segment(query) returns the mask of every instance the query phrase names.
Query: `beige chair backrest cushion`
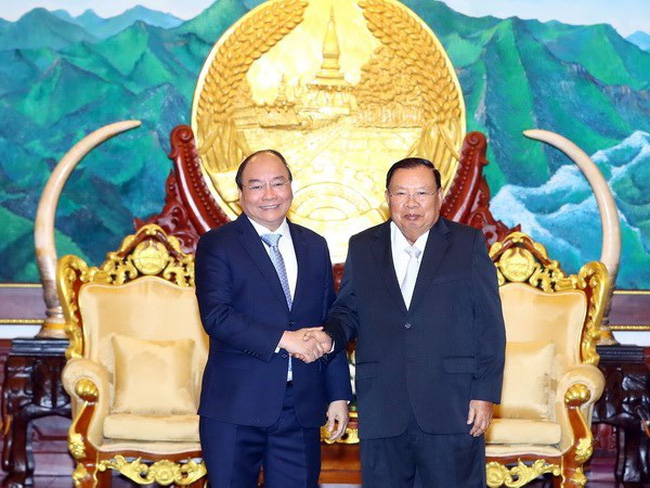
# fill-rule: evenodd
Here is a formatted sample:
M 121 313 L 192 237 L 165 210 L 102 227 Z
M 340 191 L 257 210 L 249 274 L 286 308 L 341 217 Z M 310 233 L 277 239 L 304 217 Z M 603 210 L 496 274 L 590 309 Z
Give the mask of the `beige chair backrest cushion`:
M 500 287 L 500 291 L 506 328 L 506 335 L 508 343 L 526 343 L 552 341 L 556 347 L 551 372 L 551 403 L 555 401 L 554 394 L 557 388 L 557 382 L 567 369 L 581 362 L 580 344 L 587 311 L 587 297 L 581 290 L 572 290 L 548 293 L 528 285 L 520 283 L 509 283 Z
M 192 366 L 192 375 L 197 404 L 204 369 L 209 349 L 209 339 L 202 326 L 193 287 L 182 287 L 157 277 L 142 277 L 123 285 L 110 285 L 91 283 L 82 286 L 79 295 L 79 305 L 83 323 L 85 351 L 84 357 L 102 364 L 107 368 L 111 382 L 111 405 L 113 401 L 114 356 L 112 336 L 116 334 L 141 339 L 163 341 L 191 338 L 194 342 Z

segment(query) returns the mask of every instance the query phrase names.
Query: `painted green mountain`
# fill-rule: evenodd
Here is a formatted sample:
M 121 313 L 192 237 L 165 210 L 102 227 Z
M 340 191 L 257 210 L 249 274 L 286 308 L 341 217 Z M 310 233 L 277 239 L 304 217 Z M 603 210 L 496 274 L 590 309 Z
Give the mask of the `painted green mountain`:
M 53 49 L 60 49 L 77 42 L 94 40 L 96 37 L 80 26 L 61 19 L 43 8 L 37 8 L 22 16 L 16 23 L 8 23 L 0 28 L 0 51 L 15 49 L 32 49 L 46 47 Z
M 129 27 L 139 21 L 155 27 L 167 28 L 167 29 L 175 27 L 183 23 L 183 20 L 176 17 L 174 15 L 153 10 L 138 5 L 116 16 L 108 18 L 99 17 L 92 9 L 89 9 L 79 16 L 73 18 L 66 10 L 59 10 L 52 12 L 60 18 L 69 22 L 74 23 L 82 27 L 88 32 L 92 32 L 95 37 L 102 39 L 110 37 Z
M 614 145 L 638 129 L 647 131 L 650 127 L 650 93 L 647 89 L 650 81 L 650 55 L 622 38 L 608 25 L 571 26 L 555 22 L 542 23 L 534 20 L 483 18 L 473 18 L 457 13 L 440 1 L 406 0 L 406 4 L 422 17 L 439 36 L 457 70 L 464 91 L 468 114 L 468 129 L 485 132 L 490 141 L 489 158 L 494 163 L 487 167 L 488 180 L 494 193 L 505 183 L 535 186 L 544 183 L 559 166 L 566 163 L 566 159 L 555 151 L 546 151 L 539 144 L 524 140 L 520 133 L 527 128 L 540 128 L 552 130 L 568 137 L 589 153 Z
M 5 258 L 11 252 L 12 267 L 0 269 L 0 280 L 37 280 L 30 234 L 24 226 L 33 220 L 40 191 L 57 160 L 84 135 L 102 125 L 122 119 L 141 119 L 144 126 L 109 142 L 94 151 L 73 174 L 62 196 L 57 219 L 60 251 L 74 250 L 96 264 L 132 230 L 132 219 L 158 212 L 164 205 L 164 181 L 170 169 L 168 138 L 172 127 L 188 122 L 192 95 L 198 73 L 212 45 L 229 26 L 260 0 L 218 0 L 196 18 L 168 29 L 156 15 L 136 8 L 137 19 L 106 39 L 90 23 L 98 20 L 91 12 L 75 18 L 58 11 L 53 13 L 38 8 L 16 22 L 0 22 L 0 149 L 5 157 L 0 160 L 0 225 L 16 230 L 3 234 Z M 404 0 L 436 32 L 455 65 L 466 98 L 468 129 L 484 131 L 489 139 L 488 179 L 494 195 L 508 185 L 524 189 L 542 186 L 569 163 L 564 156 L 520 135 L 525 128 L 544 128 L 566 135 L 590 154 L 618 145 L 636 131 L 650 131 L 650 54 L 622 37 L 608 25 L 578 26 L 518 19 L 474 18 L 457 13 L 441 1 Z M 650 249 L 650 233 L 645 222 L 650 221 L 650 201 L 635 183 L 642 173 L 637 166 L 629 178 L 615 178 L 624 216 L 640 227 L 634 246 Z M 618 164 L 611 157 L 603 163 L 606 173 Z M 623 262 L 623 266 L 635 266 L 634 258 Z M 567 259 L 579 255 L 567 249 Z M 650 287 L 649 281 L 632 285 Z
M 626 38 L 630 42 L 636 45 L 643 50 L 648 51 L 650 50 L 650 34 L 641 31 L 637 31 Z

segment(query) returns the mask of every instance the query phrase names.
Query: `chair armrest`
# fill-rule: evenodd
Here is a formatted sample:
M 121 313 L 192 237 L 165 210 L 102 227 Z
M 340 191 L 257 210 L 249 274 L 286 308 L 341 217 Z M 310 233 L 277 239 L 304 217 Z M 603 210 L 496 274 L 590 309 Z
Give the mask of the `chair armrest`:
M 68 361 L 62 373 L 62 384 L 72 399 L 73 411 L 73 422 L 70 428 L 70 442 L 72 451 L 72 434 L 78 434 L 95 448 L 103 444 L 103 422 L 108 413 L 110 393 L 108 370 L 102 365 L 84 358 L 73 358 Z M 77 457 L 73 451 L 73 457 Z
M 562 436 L 559 447 L 563 453 L 583 439 L 587 439 L 591 443 L 591 435 L 590 430 L 592 405 L 601 397 L 605 384 L 605 379 L 601 371 L 595 366 L 588 364 L 580 364 L 569 369 L 559 380 L 556 395 L 555 410 L 557 422 L 561 424 Z

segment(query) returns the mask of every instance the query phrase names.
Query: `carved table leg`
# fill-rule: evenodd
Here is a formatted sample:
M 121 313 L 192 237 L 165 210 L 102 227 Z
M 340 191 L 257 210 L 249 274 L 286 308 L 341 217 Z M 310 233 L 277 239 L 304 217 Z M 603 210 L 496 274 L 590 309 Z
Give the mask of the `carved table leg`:
M 33 473 L 33 469 L 30 465 L 26 445 L 28 420 L 22 415 L 18 415 L 14 417 L 11 428 L 12 445 L 9 457 L 10 461 L 10 469 L 2 484 L 3 488 L 20 488 L 33 485 L 31 481 Z
M 33 470 L 28 458 L 27 443 L 27 430 L 29 418 L 25 408 L 30 404 L 32 391 L 30 370 L 33 363 L 29 358 L 10 356 L 5 364 L 5 379 L 3 387 L 3 399 L 2 403 L 3 423 L 5 423 L 5 434 L 2 465 L 4 470 L 8 473 L 3 482 L 3 488 L 21 488 L 27 485 L 31 485 L 31 477 Z
M 28 434 L 29 423 L 38 418 L 51 415 L 70 416 L 70 400 L 64 391 L 60 381 L 61 370 L 65 364 L 64 352 L 68 342 L 64 340 L 15 339 L 12 344 L 12 350 L 5 364 L 5 376 L 2 388 L 2 418 L 4 426 L 4 444 L 2 454 L 2 467 L 8 473 L 2 483 L 3 488 L 21 488 L 33 485 L 34 464 L 31 453 L 31 444 Z

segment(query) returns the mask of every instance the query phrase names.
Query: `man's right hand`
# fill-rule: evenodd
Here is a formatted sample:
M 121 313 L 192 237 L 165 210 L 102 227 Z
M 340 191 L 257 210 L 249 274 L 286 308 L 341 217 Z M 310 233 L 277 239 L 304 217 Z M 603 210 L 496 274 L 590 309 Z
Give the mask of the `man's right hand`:
M 306 340 L 314 339 L 319 342 L 326 354 L 330 353 L 333 345 L 331 336 L 323 331 L 321 327 L 312 328 L 307 331 L 303 337 L 303 340 L 308 341 Z
M 282 336 L 278 346 L 286 350 L 291 356 L 301 360 L 306 363 L 310 363 L 322 357 L 325 353 L 329 352 L 329 348 L 325 349 L 321 343 L 312 334 L 319 332 L 323 334 L 321 326 L 320 327 L 305 328 L 294 331 L 285 331 Z

